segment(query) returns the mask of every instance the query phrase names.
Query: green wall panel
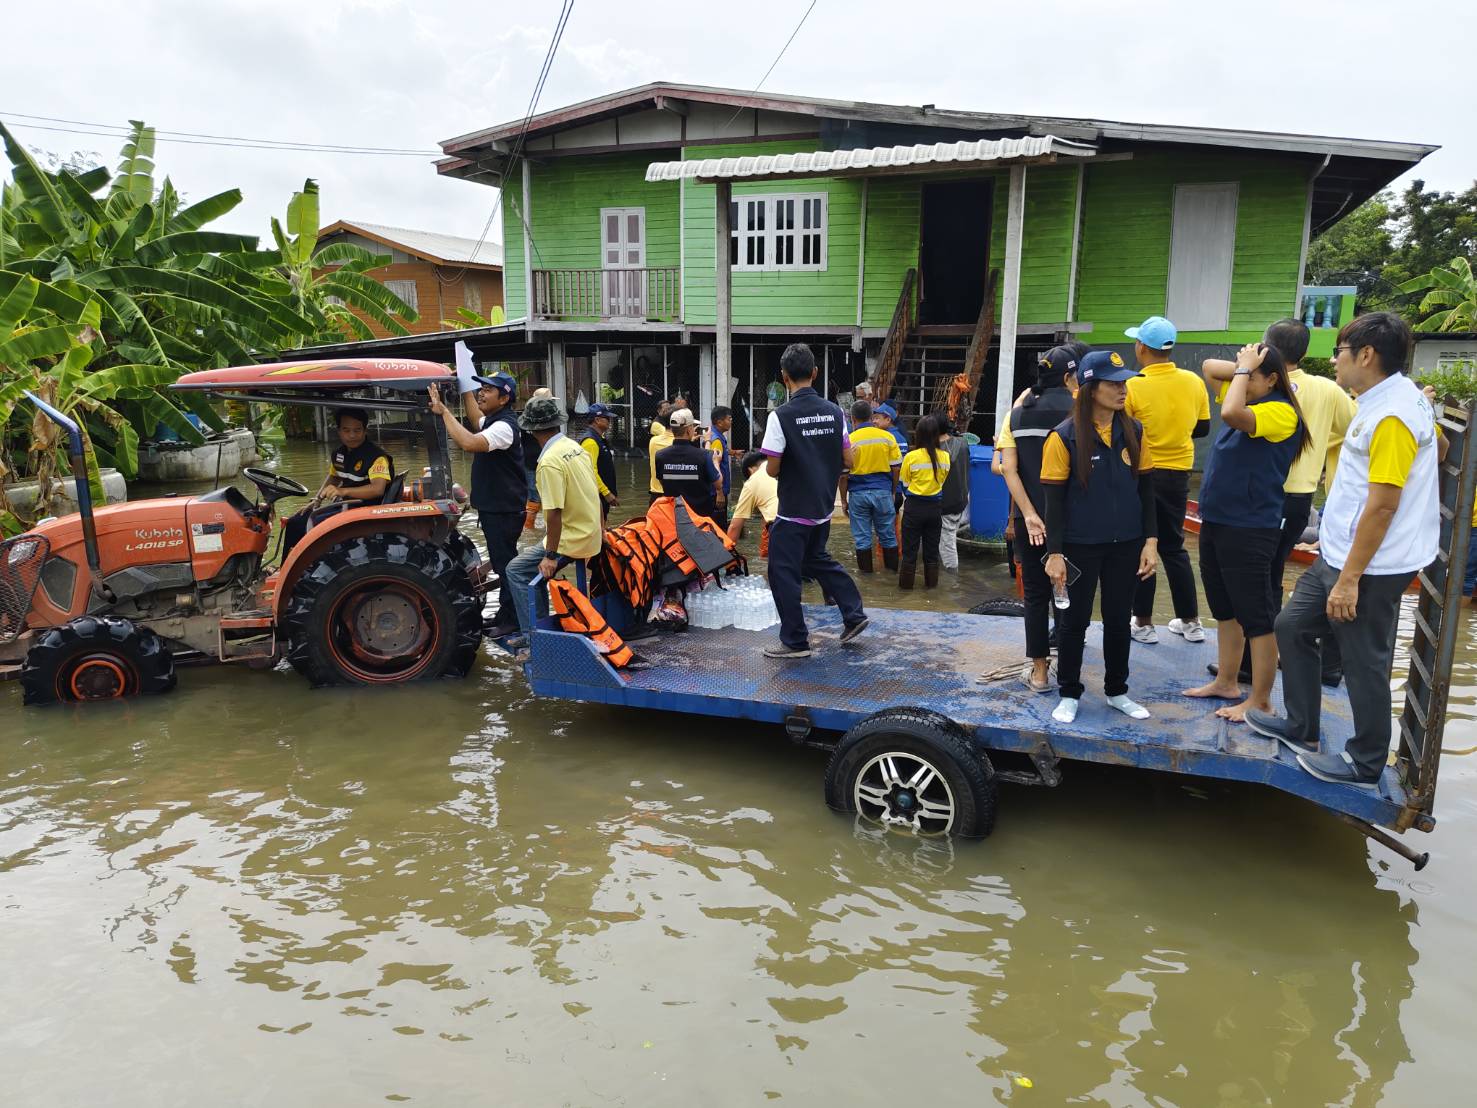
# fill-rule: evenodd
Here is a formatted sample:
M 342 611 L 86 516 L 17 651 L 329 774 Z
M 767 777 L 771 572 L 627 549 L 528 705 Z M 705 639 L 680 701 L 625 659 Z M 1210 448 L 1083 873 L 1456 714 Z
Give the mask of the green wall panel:
M 885 328 L 890 324 L 907 270 L 918 265 L 921 218 L 921 186 L 918 181 L 907 178 L 876 178 L 871 181 L 869 189 L 863 301 L 863 325 L 869 328 Z
M 508 320 L 526 317 L 526 287 L 524 270 L 523 233 L 519 215 L 521 208 L 521 175 L 516 174 L 505 183 L 499 207 L 499 212 L 503 230 L 504 256 L 503 272 L 505 316 Z

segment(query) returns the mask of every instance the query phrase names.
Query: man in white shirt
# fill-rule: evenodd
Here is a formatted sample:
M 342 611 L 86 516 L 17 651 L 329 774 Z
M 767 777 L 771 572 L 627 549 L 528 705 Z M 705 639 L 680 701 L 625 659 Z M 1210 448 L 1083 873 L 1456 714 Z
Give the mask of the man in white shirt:
M 1390 672 L 1401 596 L 1415 574 L 1435 559 L 1439 543 L 1438 448 L 1433 409 L 1419 387 L 1405 375 L 1412 339 L 1408 325 L 1394 313 L 1376 312 L 1358 317 L 1340 331 L 1334 351 L 1336 378 L 1359 400 L 1359 409 L 1344 437 L 1339 462 L 1320 523 L 1320 557 L 1303 575 L 1274 625 L 1281 658 L 1286 719 L 1252 709 L 1245 719 L 1254 730 L 1296 751 L 1299 764 L 1320 780 L 1376 788 L 1387 762 L 1391 733 Z M 1320 640 L 1331 635 L 1341 649 L 1355 731 L 1343 751 L 1325 752 L 1320 748 L 1321 676 Z

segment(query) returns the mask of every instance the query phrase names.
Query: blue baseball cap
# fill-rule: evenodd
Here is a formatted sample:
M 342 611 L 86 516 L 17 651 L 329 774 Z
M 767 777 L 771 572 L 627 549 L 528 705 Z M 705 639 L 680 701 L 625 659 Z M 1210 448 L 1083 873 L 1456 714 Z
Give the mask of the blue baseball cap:
M 588 419 L 592 420 L 598 418 L 613 418 L 614 414 L 611 409 L 602 403 L 597 402 L 589 405 L 586 414 Z
M 1136 370 L 1126 366 L 1121 356 L 1114 351 L 1092 351 L 1083 358 L 1077 370 L 1078 383 L 1083 386 L 1093 381 L 1124 382 L 1138 375 Z
M 498 390 L 511 399 L 516 398 L 517 390 L 517 381 L 512 377 L 502 372 L 489 376 L 472 375 L 472 379 L 480 385 Z
M 873 407 L 873 413 L 883 415 L 895 421 L 897 418 L 897 411 L 889 404 L 885 402 Z
M 1177 329 L 1172 322 L 1161 316 L 1153 316 L 1145 320 L 1141 325 L 1127 329 L 1125 335 L 1142 343 L 1148 348 L 1156 350 L 1167 350 L 1173 347 L 1177 339 Z

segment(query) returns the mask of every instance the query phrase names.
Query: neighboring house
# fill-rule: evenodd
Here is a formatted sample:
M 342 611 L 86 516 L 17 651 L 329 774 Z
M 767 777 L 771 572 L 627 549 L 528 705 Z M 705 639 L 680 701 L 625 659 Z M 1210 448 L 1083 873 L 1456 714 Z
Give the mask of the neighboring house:
M 779 354 L 789 341 L 809 341 L 823 364 L 823 385 L 835 397 L 870 373 L 911 420 L 944 399 L 955 376 L 966 370 L 976 433 L 993 434 L 996 413 L 1031 376 L 1037 353 L 1068 336 L 1125 349 L 1124 328 L 1164 313 L 1179 325 L 1182 364 L 1258 337 L 1267 323 L 1293 313 L 1315 321 L 1314 354 L 1328 354 L 1335 325 L 1352 310 L 1352 297 L 1304 297 L 1300 283 L 1308 242 L 1436 148 L 1425 145 L 1205 128 L 953 111 L 655 83 L 559 109 L 516 121 L 445 141 L 438 173 L 501 187 L 508 325 L 464 334 L 481 360 L 545 357 L 548 382 L 564 399 L 613 400 L 623 413 L 616 437 L 639 447 L 657 399 L 681 390 L 706 411 L 719 402 L 736 407 L 735 445 L 750 445 L 774 397 Z M 449 339 L 394 340 L 377 348 L 449 358 Z
M 1464 365 L 1470 368 L 1477 368 L 1477 332 L 1416 332 L 1411 368 L 1416 371 L 1454 369 Z
M 457 309 L 464 307 L 486 318 L 503 305 L 502 250 L 496 242 L 478 243 L 475 239 L 342 219 L 319 231 L 319 245 L 346 241 L 392 258 L 391 264 L 366 274 L 386 286 L 419 313 L 419 320 L 406 326 L 413 335 L 445 331 L 443 320 L 453 318 Z M 364 320 L 378 338 L 389 334 L 376 322 Z

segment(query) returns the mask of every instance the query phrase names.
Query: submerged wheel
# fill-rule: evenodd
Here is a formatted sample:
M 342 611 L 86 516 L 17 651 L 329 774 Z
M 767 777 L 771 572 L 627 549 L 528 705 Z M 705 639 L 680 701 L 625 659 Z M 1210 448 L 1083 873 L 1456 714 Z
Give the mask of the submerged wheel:
M 859 814 L 870 822 L 924 836 L 986 837 L 993 829 L 997 795 L 992 765 L 957 724 L 936 712 L 917 708 L 892 708 L 878 713 L 855 725 L 836 746 L 825 773 L 826 802 L 835 810 Z
M 445 676 L 465 676 L 474 664 L 482 638 L 480 604 L 463 569 L 447 550 L 430 542 L 396 534 L 378 534 L 346 540 L 325 552 L 305 573 L 295 587 L 283 623 L 289 662 L 316 686 L 335 684 L 387 684 Z
M 481 585 L 485 563 L 472 540 L 458 530 L 452 528 L 446 541 L 446 548 L 475 589 Z M 485 571 L 491 573 L 489 565 Z
M 125 619 L 108 616 L 83 616 L 45 632 L 25 657 L 20 677 L 25 704 L 117 699 L 140 694 L 155 694 L 170 691 L 176 684 L 172 652 L 156 633 Z

